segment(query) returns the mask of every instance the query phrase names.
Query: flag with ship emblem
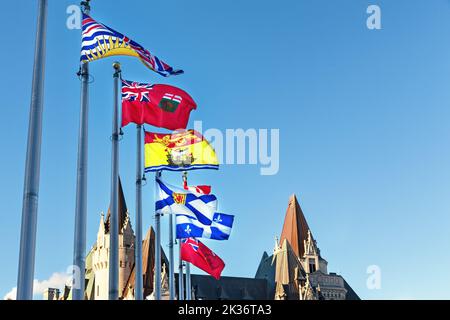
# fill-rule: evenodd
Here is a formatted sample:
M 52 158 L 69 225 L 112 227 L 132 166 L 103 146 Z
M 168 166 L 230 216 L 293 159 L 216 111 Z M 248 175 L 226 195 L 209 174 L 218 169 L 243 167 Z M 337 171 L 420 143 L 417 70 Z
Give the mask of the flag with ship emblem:
M 194 130 L 184 130 L 175 132 L 171 134 L 163 134 L 148 132 L 145 133 L 145 148 L 144 152 L 145 160 L 145 172 L 164 170 L 177 171 L 182 171 L 198 169 L 218 169 L 219 163 L 215 151 L 204 137 L 198 132 Z
M 156 212 L 162 214 L 176 214 L 176 238 L 182 239 L 191 237 L 200 238 L 205 238 L 217 240 L 227 240 L 231 232 L 234 216 L 216 212 L 217 208 L 217 198 L 212 194 L 206 194 L 189 191 L 175 187 L 164 182 L 160 179 L 157 179 L 157 197 L 155 205 Z
M 187 125 L 191 111 L 198 107 L 191 96 L 183 90 L 173 86 L 161 84 L 149 84 L 130 81 L 122 80 L 122 126 L 125 126 L 131 122 L 138 124 L 147 124 L 172 130 L 185 129 Z
M 204 271 L 215 278 L 215 279 L 219 280 L 222 272 L 225 266 L 225 262 L 210 249 L 200 241 L 192 238 L 188 239 L 183 239 L 181 242 L 181 259 L 191 263 L 195 266 Z
M 138 43 L 130 39 L 126 36 L 93 19 L 89 16 L 83 13 L 82 28 L 82 44 L 80 61 L 84 63 L 111 56 L 118 55 L 134 56 L 138 58 L 150 69 L 165 77 L 183 73 L 183 70 L 175 70 L 157 57 L 152 54 Z

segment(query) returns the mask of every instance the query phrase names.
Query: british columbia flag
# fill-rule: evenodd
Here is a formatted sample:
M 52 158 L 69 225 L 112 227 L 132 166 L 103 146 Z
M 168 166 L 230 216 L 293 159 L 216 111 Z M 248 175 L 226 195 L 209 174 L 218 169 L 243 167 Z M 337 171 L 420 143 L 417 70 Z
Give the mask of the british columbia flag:
M 82 44 L 80 61 L 84 63 L 110 56 L 119 55 L 133 56 L 139 58 L 147 67 L 165 77 L 172 75 L 182 74 L 184 70 L 175 70 L 157 57 L 152 54 L 138 43 L 130 39 L 126 36 L 93 19 L 89 16 L 83 13 L 82 28 Z

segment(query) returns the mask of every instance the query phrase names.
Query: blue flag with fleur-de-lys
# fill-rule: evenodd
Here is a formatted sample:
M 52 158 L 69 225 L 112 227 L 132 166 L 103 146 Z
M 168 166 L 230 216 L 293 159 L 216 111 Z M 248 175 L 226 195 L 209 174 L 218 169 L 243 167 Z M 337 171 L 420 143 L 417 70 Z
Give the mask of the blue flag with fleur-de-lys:
M 187 238 L 191 237 L 196 238 L 204 238 L 216 240 L 228 240 L 230 235 L 234 219 L 235 216 L 221 213 L 214 213 L 214 216 L 210 224 L 205 224 L 201 222 L 194 217 L 183 214 L 176 214 L 176 238 L 179 239 Z
M 180 239 L 192 237 L 197 238 L 205 238 L 219 240 L 228 240 L 234 220 L 234 216 L 217 212 L 217 200 L 215 196 L 211 194 L 205 194 L 178 188 L 168 184 L 157 178 L 157 197 L 155 205 L 156 212 L 162 214 L 176 214 L 176 238 Z

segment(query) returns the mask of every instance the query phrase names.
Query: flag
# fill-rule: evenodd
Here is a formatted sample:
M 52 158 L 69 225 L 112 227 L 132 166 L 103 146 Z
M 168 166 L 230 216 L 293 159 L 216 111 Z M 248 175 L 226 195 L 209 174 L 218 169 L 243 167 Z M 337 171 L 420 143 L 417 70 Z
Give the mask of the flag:
M 183 188 L 190 191 L 203 194 L 210 194 L 211 192 L 211 186 L 206 185 L 188 186 L 186 180 L 184 180 L 183 184 Z
M 103 24 L 96 21 L 89 16 L 83 13 L 82 28 L 82 44 L 80 61 L 84 63 L 111 56 L 118 55 L 134 56 L 140 59 L 147 67 L 165 77 L 183 73 L 183 70 L 175 70 L 157 57 L 152 54 L 139 44 L 120 33 Z
M 155 205 L 156 212 L 162 214 L 176 214 L 176 237 L 180 239 L 192 237 L 201 238 L 206 238 L 218 240 L 227 240 L 231 232 L 234 216 L 217 212 L 217 199 L 215 195 L 198 193 L 181 189 L 163 182 L 161 179 L 157 179 L 157 197 Z
M 198 169 L 218 169 L 219 165 L 215 151 L 208 142 L 201 134 L 194 130 L 185 130 L 187 131 L 177 132 L 170 134 L 162 134 L 147 132 L 145 134 L 145 149 L 144 153 L 145 159 L 145 171 L 148 172 L 161 170 L 182 171 Z
M 196 103 L 188 93 L 176 87 L 162 84 L 156 84 L 152 85 L 148 84 L 122 80 L 122 126 L 126 126 L 128 123 L 132 122 L 140 125 L 146 123 L 158 127 L 166 128 L 170 130 L 185 129 L 189 119 L 190 112 L 197 107 Z
M 212 239 L 215 240 L 228 240 L 230 235 L 234 219 L 234 216 L 222 213 L 214 213 L 213 217 L 210 223 L 208 224 L 201 223 L 197 218 L 191 215 L 181 214 L 176 213 L 176 238 L 181 239 L 191 237 Z
M 181 259 L 190 263 L 214 277 L 215 279 L 219 280 L 222 272 L 225 266 L 224 261 L 205 245 L 201 242 L 192 238 L 187 239 L 183 239 L 181 245 Z
M 206 195 L 185 190 L 168 184 L 157 178 L 156 181 L 157 191 L 156 212 L 162 214 L 183 214 L 193 216 L 207 224 L 212 220 L 217 208 L 217 200 L 216 196 L 212 194 Z

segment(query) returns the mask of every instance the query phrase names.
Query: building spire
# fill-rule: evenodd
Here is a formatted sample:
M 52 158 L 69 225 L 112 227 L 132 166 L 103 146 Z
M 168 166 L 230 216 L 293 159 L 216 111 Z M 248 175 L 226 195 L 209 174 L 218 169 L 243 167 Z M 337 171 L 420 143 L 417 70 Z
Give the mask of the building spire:
M 288 208 L 287 209 L 284 222 L 283 227 L 280 238 L 280 244 L 286 239 L 290 244 L 293 250 L 298 257 L 298 258 L 302 258 L 305 252 L 304 248 L 304 244 L 308 237 L 308 231 L 310 230 L 305 217 L 295 195 L 292 195 L 289 200 Z
M 105 229 L 104 214 L 102 210 L 100 219 L 99 228 L 97 234 L 97 246 L 100 247 L 104 247 L 104 241 Z
M 119 179 L 119 184 L 118 199 L 119 221 L 119 232 L 120 234 L 125 224 L 129 219 L 128 215 L 128 211 L 123 191 L 120 176 Z M 109 207 L 108 211 L 105 224 L 105 233 L 109 233 L 110 218 L 111 212 L 110 214 L 110 209 Z
M 279 251 L 280 249 L 279 240 L 278 242 L 278 238 L 279 237 L 275 236 L 275 242 L 273 252 L 275 253 Z

